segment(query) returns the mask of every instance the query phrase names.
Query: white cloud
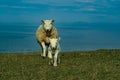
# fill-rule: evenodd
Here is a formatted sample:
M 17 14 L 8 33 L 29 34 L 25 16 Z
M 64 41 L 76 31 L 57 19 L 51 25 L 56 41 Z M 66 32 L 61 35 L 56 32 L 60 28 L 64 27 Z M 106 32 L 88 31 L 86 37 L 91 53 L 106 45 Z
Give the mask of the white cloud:
M 56 0 L 58 1 L 54 0 L 24 0 L 21 2 L 25 3 L 36 4 L 43 4 L 55 6 L 62 6 L 65 5 L 63 6 L 74 5 L 72 4 L 76 1 L 70 0 Z
M 80 9 L 76 9 L 74 10 L 80 12 L 78 11 L 82 12 L 87 11 L 89 12 L 94 11 L 98 11 L 95 7 L 89 6 L 85 6 L 87 7 L 78 8 Z
M 109 0 L 112 1 L 120 1 L 120 0 Z
M 80 2 L 87 3 L 92 3 L 96 1 L 97 0 L 76 0 L 76 2 Z
M 114 11 L 114 10 L 112 11 L 109 6 L 112 6 L 112 2 L 111 4 L 110 1 L 104 0 L 74 0 L 57 0 L 59 1 L 53 0 L 22 0 L 21 6 L 19 5 L 10 5 L 12 6 L 6 5 L 0 5 L 0 8 L 9 8 L 24 9 L 19 11 L 20 10 L 13 11 L 13 13 L 16 12 L 16 14 L 19 13 L 17 16 L 18 20 L 25 22 L 35 22 L 35 23 L 42 19 L 47 18 L 45 19 L 49 18 L 50 20 L 50 18 L 54 19 L 58 21 L 63 21 L 63 20 L 67 22 L 72 21 L 79 21 L 79 20 L 88 22 L 93 21 L 90 19 L 93 19 L 94 22 L 94 20 L 99 18 L 99 16 L 104 15 L 113 14 L 108 12 L 109 11 L 115 12 Z M 13 22 L 14 21 L 16 20 L 16 16 L 10 14 L 11 18 L 13 18 Z M 109 16 L 101 16 L 103 17 L 102 19 L 106 18 L 106 21 Z M 27 8 L 30 9 L 37 9 L 35 10 L 26 10 Z M 30 6 L 22 5 L 25 4 L 29 5 Z M 111 18 L 111 19 L 116 20 L 116 19 Z M 116 8 L 111 8 L 114 9 Z M 12 13 L 11 10 L 10 12 Z M 118 15 L 113 15 L 116 16 Z M 104 13 L 103 11 L 104 9 Z
M 91 7 L 92 8 L 88 8 L 89 11 L 96 11 L 96 9 Z
M 49 9 L 51 11 L 63 11 L 61 12 L 67 11 L 71 11 L 71 10 L 75 11 L 79 10 L 77 11 L 94 11 L 98 8 L 95 8 L 95 6 L 93 7 L 89 7 L 91 6 L 85 3 L 95 3 L 96 0 L 63 0 L 65 1 L 61 0 L 56 0 L 58 1 L 54 0 L 23 0 L 23 3 L 30 4 L 42 4 L 48 6 L 46 5 L 50 6 Z M 73 9 L 70 7 L 75 7 Z
M 85 8 L 85 10 L 90 11 L 96 11 L 96 8 L 94 7 L 89 6 Z
M 15 8 L 20 9 L 18 8 L 22 9 L 20 8 L 24 9 L 31 8 L 31 9 L 35 9 L 35 7 L 31 7 L 23 6 L 17 6 L 11 5 L 13 6 L 9 5 L 11 6 L 7 5 L 0 5 L 0 8 Z

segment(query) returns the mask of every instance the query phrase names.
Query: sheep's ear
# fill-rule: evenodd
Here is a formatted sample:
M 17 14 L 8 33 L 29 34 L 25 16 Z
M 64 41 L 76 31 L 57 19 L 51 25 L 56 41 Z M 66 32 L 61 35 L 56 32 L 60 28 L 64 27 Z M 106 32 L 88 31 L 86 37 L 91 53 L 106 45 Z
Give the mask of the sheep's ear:
M 54 22 L 54 20 L 51 21 Z
M 58 40 L 59 41 L 62 39 L 59 37 Z
M 44 20 L 41 20 L 42 23 L 44 23 Z

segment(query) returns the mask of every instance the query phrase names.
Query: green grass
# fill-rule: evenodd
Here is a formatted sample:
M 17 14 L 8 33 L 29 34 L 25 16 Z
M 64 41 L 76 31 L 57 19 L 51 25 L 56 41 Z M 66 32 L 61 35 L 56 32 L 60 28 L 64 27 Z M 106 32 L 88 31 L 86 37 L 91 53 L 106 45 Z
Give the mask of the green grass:
M 0 53 L 0 80 L 120 80 L 120 50 L 97 50 L 95 51 L 85 51 L 67 52 L 63 52 L 61 56 L 61 65 L 60 63 L 57 67 L 49 66 L 48 63 L 49 59 L 48 58 L 44 59 L 41 58 L 40 53 L 36 52 L 30 53 Z

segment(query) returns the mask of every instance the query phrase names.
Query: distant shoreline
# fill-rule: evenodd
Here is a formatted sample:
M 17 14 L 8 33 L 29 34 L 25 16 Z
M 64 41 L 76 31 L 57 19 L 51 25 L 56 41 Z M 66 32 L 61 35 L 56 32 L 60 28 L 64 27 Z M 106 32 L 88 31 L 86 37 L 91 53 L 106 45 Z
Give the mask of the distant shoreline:
M 120 49 L 95 49 L 93 50 L 71 50 L 67 51 L 69 50 L 65 51 L 60 51 L 63 52 L 84 52 L 88 51 L 86 52 L 91 51 L 120 51 Z M 4 52 L 0 51 L 0 55 L 2 53 L 32 53 L 36 52 L 40 53 L 42 51 L 2 51 Z

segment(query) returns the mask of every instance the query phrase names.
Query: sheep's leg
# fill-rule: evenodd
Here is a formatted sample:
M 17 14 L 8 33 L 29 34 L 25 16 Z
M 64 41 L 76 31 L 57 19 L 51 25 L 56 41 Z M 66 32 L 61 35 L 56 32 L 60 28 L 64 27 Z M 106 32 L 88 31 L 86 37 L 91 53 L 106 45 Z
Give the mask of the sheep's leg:
M 41 43 L 42 47 L 42 55 L 40 56 L 45 57 L 46 57 L 46 47 L 44 42 Z
M 53 63 L 52 54 L 52 52 L 49 48 L 48 50 L 48 58 L 50 59 L 49 64 L 50 65 L 54 64 Z
M 60 64 L 60 54 L 58 54 L 58 56 L 57 63 Z
M 53 66 L 57 66 L 57 61 L 59 50 L 56 50 L 54 57 L 54 61 Z
M 52 54 L 51 50 L 48 50 L 48 58 L 52 59 Z

